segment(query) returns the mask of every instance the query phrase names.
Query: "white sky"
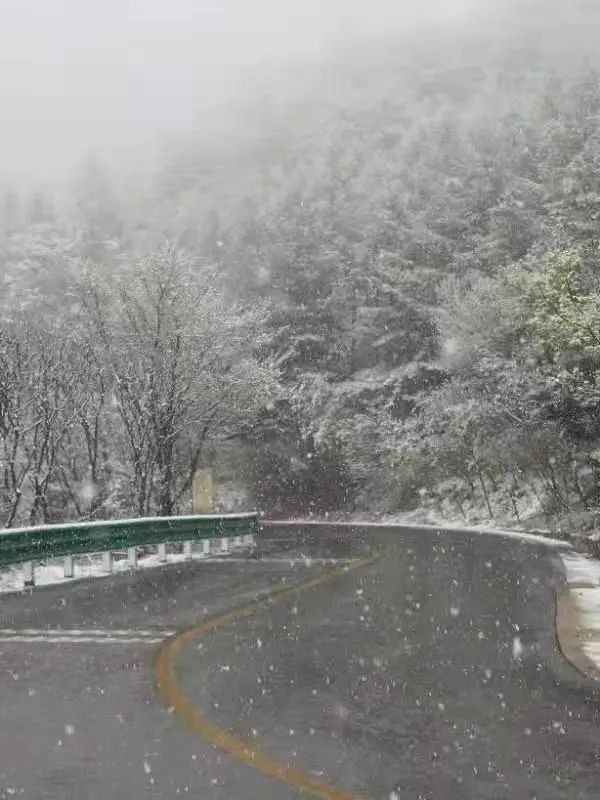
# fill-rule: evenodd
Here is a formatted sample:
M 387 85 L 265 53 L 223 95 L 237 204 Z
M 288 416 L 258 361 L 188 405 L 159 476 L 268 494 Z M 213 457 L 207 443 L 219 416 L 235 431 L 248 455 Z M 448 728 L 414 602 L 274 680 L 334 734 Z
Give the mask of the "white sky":
M 323 55 L 335 42 L 353 35 L 376 35 L 434 18 L 457 18 L 469 7 L 478 5 L 475 0 L 221 0 L 0 0 L 0 173 L 43 177 L 61 172 L 89 147 L 115 151 L 150 145 L 161 132 L 189 128 L 209 102 L 230 96 L 237 74 L 244 75 L 243 65 L 273 63 L 273 70 L 281 59 L 300 56 L 311 58 Z

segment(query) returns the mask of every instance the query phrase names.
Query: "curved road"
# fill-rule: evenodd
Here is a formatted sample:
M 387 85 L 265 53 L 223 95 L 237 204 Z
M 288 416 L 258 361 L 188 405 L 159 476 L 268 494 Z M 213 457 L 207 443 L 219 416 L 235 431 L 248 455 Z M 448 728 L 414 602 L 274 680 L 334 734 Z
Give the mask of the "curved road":
M 303 798 L 394 800 L 596 800 L 600 795 L 599 698 L 597 686 L 580 675 L 558 652 L 555 636 L 555 588 L 563 577 L 555 549 L 531 542 L 457 532 L 432 533 L 353 528 L 267 526 L 256 558 L 182 565 L 37 590 L 0 599 L 0 799 L 17 797 L 103 800 L 190 797 L 214 800 L 289 800 Z

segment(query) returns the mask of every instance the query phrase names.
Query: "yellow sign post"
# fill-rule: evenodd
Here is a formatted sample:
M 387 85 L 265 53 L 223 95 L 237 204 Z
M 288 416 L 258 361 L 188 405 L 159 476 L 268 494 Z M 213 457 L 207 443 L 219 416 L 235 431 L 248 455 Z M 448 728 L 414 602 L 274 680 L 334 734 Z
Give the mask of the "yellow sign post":
M 214 512 L 214 488 L 212 474 L 210 470 L 206 469 L 197 470 L 194 476 L 192 490 L 192 512 L 198 514 Z

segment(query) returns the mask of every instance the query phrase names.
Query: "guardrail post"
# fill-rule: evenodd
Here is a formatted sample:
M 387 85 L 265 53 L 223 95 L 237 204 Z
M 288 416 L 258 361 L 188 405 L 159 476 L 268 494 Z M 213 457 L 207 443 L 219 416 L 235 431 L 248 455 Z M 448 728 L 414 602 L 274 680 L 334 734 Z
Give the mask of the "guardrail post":
M 183 542 L 183 554 L 185 559 L 188 560 L 192 559 L 192 543 L 191 539 Z
M 103 571 L 107 573 L 112 573 L 112 551 L 106 551 L 102 553 L 102 559 Z
M 72 578 L 74 575 L 74 560 L 72 555 L 66 555 L 64 558 L 64 578 Z
M 158 545 L 158 558 L 160 563 L 166 563 L 167 561 L 166 543 L 161 543 L 159 544 Z
M 25 586 L 34 586 L 35 582 L 34 567 L 33 562 L 29 561 L 23 563 L 23 578 Z
M 203 539 L 202 542 L 202 554 L 206 556 L 210 555 L 210 540 L 208 539 Z
M 137 566 L 137 547 L 130 547 L 127 552 L 127 556 L 128 562 L 129 567 L 134 568 Z

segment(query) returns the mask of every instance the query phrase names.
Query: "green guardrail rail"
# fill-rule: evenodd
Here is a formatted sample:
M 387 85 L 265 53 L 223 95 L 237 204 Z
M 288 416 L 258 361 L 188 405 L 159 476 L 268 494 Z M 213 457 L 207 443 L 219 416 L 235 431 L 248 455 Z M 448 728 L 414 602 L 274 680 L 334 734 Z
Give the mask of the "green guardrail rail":
M 72 523 L 0 530 L 0 567 L 84 554 L 106 553 L 126 549 L 130 551 L 141 546 L 187 543 L 191 554 L 191 546 L 195 541 L 254 536 L 258 530 L 258 517 L 256 513 L 224 515 L 203 515 L 168 517 L 157 517 L 121 520 L 111 520 L 82 523 Z M 27 582 L 34 581 L 32 576 Z

